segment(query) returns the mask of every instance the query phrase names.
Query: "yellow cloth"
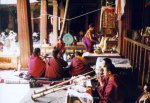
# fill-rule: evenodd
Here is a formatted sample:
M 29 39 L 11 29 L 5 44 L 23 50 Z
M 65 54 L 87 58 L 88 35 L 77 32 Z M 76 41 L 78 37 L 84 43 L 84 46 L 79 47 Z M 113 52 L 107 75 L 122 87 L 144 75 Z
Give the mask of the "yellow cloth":
M 107 48 L 107 43 L 108 37 L 102 37 L 102 38 L 98 47 L 102 49 L 102 51 L 105 51 Z
M 92 32 L 93 30 L 89 28 L 86 33 L 87 34 L 85 34 L 87 38 L 88 38 L 92 41 L 93 41 L 92 36 Z

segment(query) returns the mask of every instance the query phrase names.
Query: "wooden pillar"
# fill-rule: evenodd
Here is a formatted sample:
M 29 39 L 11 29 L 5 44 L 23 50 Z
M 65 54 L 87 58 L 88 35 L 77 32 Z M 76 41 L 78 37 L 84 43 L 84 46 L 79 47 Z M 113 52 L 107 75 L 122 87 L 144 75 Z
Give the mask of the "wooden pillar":
M 122 28 L 126 30 L 126 31 L 131 29 L 131 20 L 132 12 L 132 8 L 131 1 L 130 0 L 126 0 L 126 4 L 125 9 L 124 18 L 123 19 L 124 23 L 123 27 L 124 27 L 126 28 Z M 127 35 L 126 33 L 125 36 Z
M 63 18 L 62 20 L 61 18 L 61 26 L 59 27 L 62 27 L 64 17 L 65 12 L 65 8 L 62 2 L 61 2 L 59 6 L 60 10 L 60 17 Z M 64 33 L 67 33 L 67 24 L 64 28 Z
M 58 33 L 58 4 L 57 0 L 53 0 L 53 32 L 54 38 L 54 42 L 57 43 Z
M 122 54 L 121 49 L 122 51 L 122 41 L 123 43 L 122 38 L 122 21 L 120 20 L 118 20 L 118 51 L 120 55 Z
M 59 8 L 60 6 L 60 12 L 61 24 L 62 26 L 63 19 L 62 18 L 64 17 L 65 9 L 63 3 L 61 1 Z
M 13 16 L 9 13 L 9 15 L 8 20 L 9 18 L 8 24 L 8 28 L 14 30 L 14 20 Z
M 41 12 L 40 25 L 40 43 L 41 45 L 44 41 L 45 39 L 47 43 L 47 33 L 48 35 L 47 26 L 47 18 L 48 20 L 47 16 L 48 18 L 47 13 L 47 0 L 41 0 Z
M 31 25 L 30 13 L 30 9 L 29 0 L 17 0 L 17 16 L 18 20 L 17 18 L 18 22 L 18 35 L 19 39 L 17 40 L 19 40 L 20 54 L 20 60 L 21 68 L 24 69 L 28 67 L 28 59 L 30 55 L 33 48 L 32 44 Z
M 35 11 L 31 10 L 31 22 L 32 30 L 32 34 L 34 31 L 34 12 Z
M 127 33 L 130 29 L 131 31 L 131 15 L 132 17 L 131 13 L 132 15 L 132 10 L 131 1 L 130 0 L 126 0 L 125 12 L 124 13 L 122 20 L 122 37 L 121 41 L 123 42 L 124 37 L 128 36 L 127 35 Z M 120 52 L 121 55 L 125 53 L 122 52 L 125 51 L 126 51 L 124 47 L 123 49 L 123 45 L 124 45 L 122 42 L 121 54 Z M 124 55 L 123 55 L 123 56 L 124 56 Z

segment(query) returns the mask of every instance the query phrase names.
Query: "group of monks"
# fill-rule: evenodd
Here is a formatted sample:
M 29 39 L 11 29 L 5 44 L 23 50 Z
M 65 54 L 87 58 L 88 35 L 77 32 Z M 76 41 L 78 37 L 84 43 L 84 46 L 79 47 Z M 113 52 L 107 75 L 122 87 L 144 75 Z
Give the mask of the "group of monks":
M 125 84 L 120 80 L 115 67 L 112 63 L 112 62 L 109 58 L 105 58 L 103 61 L 103 65 L 100 70 L 100 74 L 98 76 L 98 78 L 97 78 L 100 84 L 100 85 L 97 89 L 97 90 L 99 94 L 100 99 L 100 103 L 124 103 L 126 98 L 127 93 L 125 92 L 127 91 L 126 88 Z M 83 44 L 87 52 L 93 52 L 93 45 L 98 42 L 95 39 L 94 40 L 92 35 L 94 31 L 94 27 L 93 25 L 89 25 L 89 28 L 84 36 L 82 40 L 83 42 Z
M 35 48 L 35 49 L 33 53 L 29 58 L 29 67 L 28 74 L 32 76 L 34 78 L 41 77 L 45 77 L 50 79 L 51 80 L 55 80 L 63 78 L 70 76 L 74 76 L 81 75 L 90 71 L 94 71 L 93 70 L 87 63 L 84 57 L 82 57 L 82 53 L 78 52 L 77 51 L 71 62 L 72 63 L 68 66 L 68 63 L 62 59 L 59 53 L 60 52 L 58 48 L 55 47 L 52 52 L 52 57 L 49 57 L 45 62 L 40 56 L 40 48 Z M 100 84 L 97 90 L 99 94 L 100 99 L 100 103 L 123 103 L 123 102 L 125 98 L 124 94 L 125 90 L 124 85 L 119 79 L 117 74 L 116 73 L 116 69 L 109 58 L 105 58 L 104 61 L 101 71 L 103 72 L 101 73 L 100 73 L 97 79 L 98 79 Z M 94 72 L 89 75 L 94 76 L 95 74 Z M 64 68 L 67 67 L 67 66 L 70 68 Z
M 28 74 L 32 76 L 31 77 L 35 78 L 42 77 L 49 78 L 49 80 L 57 80 L 68 77 L 81 75 L 89 72 L 94 70 L 87 64 L 87 63 L 84 57 L 82 57 L 82 53 L 78 52 L 76 52 L 75 56 L 72 58 L 70 66 L 66 61 L 65 62 L 62 58 L 60 54 L 60 50 L 59 49 L 55 47 L 52 52 L 52 57 L 48 57 L 48 59 L 45 59 L 45 60 L 40 57 L 40 48 L 35 48 L 34 52 L 33 53 L 29 58 L 29 67 Z M 127 99 L 127 95 L 131 94 L 130 93 L 126 85 L 121 79 L 117 72 L 117 70 L 113 64 L 112 63 L 111 59 L 107 58 L 104 58 L 102 62 L 102 65 L 99 70 L 100 70 L 98 74 L 97 75 L 98 84 L 97 91 L 99 95 L 99 103 L 128 103 Z M 150 89 L 147 89 L 146 94 L 150 94 Z M 96 75 L 94 71 L 93 73 L 92 73 L 88 75 L 92 76 Z M 139 98 L 140 101 L 146 100 L 145 99 L 142 95 L 142 99 Z M 142 102 L 136 102 L 139 103 L 144 103 Z
M 50 80 L 57 80 L 74 76 L 83 75 L 81 74 L 87 73 L 91 71 L 94 71 L 90 74 L 88 75 L 92 76 L 96 75 L 95 71 L 89 65 L 84 57 L 82 57 L 82 53 L 78 52 L 76 52 L 74 57 L 72 59 L 70 65 L 68 65 L 68 62 L 64 60 L 63 61 L 62 55 L 64 51 L 63 46 L 59 44 L 63 44 L 62 43 L 58 43 L 58 46 L 53 49 L 52 53 L 52 57 L 49 57 L 45 59 L 41 58 L 40 55 L 41 51 L 40 48 L 35 48 L 33 54 L 29 57 L 28 68 L 28 75 L 29 75 L 34 78 L 43 77 L 47 78 Z M 128 98 L 126 98 L 129 93 L 128 89 L 126 85 L 120 78 L 115 67 L 112 62 L 111 59 L 107 58 L 104 58 L 102 64 L 101 69 L 100 67 L 99 72 L 97 75 L 98 84 L 97 91 L 99 95 L 99 103 L 127 103 L 129 102 L 125 100 Z M 92 25 L 90 25 L 88 30 L 83 38 L 83 43 L 85 47 L 87 52 L 93 52 L 93 45 L 96 41 L 95 42 L 93 38 L 92 40 L 92 35 L 94 28 Z M 150 91 L 148 92 L 149 94 L 150 92 Z
M 55 46 L 52 52 L 52 57 L 46 58 L 45 60 L 40 57 L 40 48 L 35 48 L 34 52 L 33 53 L 29 58 L 28 67 L 29 67 L 28 74 L 32 76 L 33 78 L 44 77 L 49 78 L 51 80 L 55 80 L 64 78 L 74 76 L 80 75 L 82 74 L 93 70 L 87 63 L 86 61 L 80 52 L 76 52 L 76 55 L 72 60 L 70 65 L 68 65 L 68 62 L 64 60 L 63 59 L 61 56 L 61 51 L 57 48 Z
M 130 92 L 129 88 L 125 82 L 121 79 L 119 74 L 118 74 L 117 70 L 113 64 L 112 63 L 111 59 L 107 58 L 104 58 L 102 62 L 102 68 L 101 66 L 100 71 L 98 75 L 98 78 L 97 78 L 100 84 L 98 88 L 97 89 L 97 90 L 99 94 L 100 100 L 99 98 L 99 103 L 150 103 L 150 83 L 145 84 L 144 88 L 143 89 L 143 93 L 139 95 L 138 94 L 136 98 L 133 98 L 136 100 L 130 101 L 129 102 L 129 97 L 131 90 Z

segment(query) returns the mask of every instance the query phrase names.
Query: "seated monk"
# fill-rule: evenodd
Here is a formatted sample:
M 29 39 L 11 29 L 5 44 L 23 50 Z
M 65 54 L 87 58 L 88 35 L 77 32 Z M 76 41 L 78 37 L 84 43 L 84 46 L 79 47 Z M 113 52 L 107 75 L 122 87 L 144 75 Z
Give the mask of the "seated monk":
M 72 59 L 70 67 L 72 69 L 68 72 L 73 76 L 76 76 L 82 74 L 92 71 L 94 69 L 90 68 L 90 67 L 87 63 L 84 57 L 82 57 L 82 53 L 78 52 L 76 52 L 76 56 Z M 94 70 L 92 74 L 91 72 L 91 76 L 95 75 L 95 74 Z
M 29 70 L 28 68 L 28 73 L 31 77 L 35 77 L 34 78 L 43 76 L 44 72 L 45 72 L 46 64 L 40 56 L 40 48 L 35 48 L 33 53 L 30 57 L 29 59 L 28 66 Z
M 69 64 L 67 62 L 60 58 L 59 51 L 56 47 L 55 47 L 53 51 L 52 52 L 53 57 L 49 58 L 48 63 L 47 61 L 47 66 L 46 70 L 45 75 L 46 78 L 53 79 L 53 80 L 56 79 L 62 79 L 64 76 L 64 67 L 65 67 Z
M 99 78 L 100 84 L 100 88 L 99 86 L 98 91 L 100 99 L 99 103 L 124 103 L 125 99 L 125 93 L 126 95 L 125 91 L 126 91 L 125 85 L 122 85 L 124 84 L 120 81 L 119 77 L 116 73 L 116 69 L 113 64 L 109 64 L 105 66 L 104 71 L 104 76 L 102 76 Z

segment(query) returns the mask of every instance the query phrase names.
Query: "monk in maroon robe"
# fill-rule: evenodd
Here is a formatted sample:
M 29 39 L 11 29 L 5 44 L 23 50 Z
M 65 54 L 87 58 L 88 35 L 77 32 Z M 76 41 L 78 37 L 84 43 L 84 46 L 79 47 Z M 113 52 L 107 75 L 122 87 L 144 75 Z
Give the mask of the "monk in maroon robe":
M 46 64 L 40 56 L 40 49 L 39 48 L 35 48 L 35 49 L 33 53 L 30 57 L 29 59 L 28 66 L 29 70 L 28 68 L 28 74 L 33 77 L 41 77 L 45 71 L 46 67 Z
M 69 64 L 67 62 L 60 58 L 59 54 L 59 50 L 56 48 L 54 48 L 53 53 L 53 57 L 49 58 L 49 60 L 47 64 L 45 75 L 46 78 L 53 79 L 53 80 L 56 79 L 62 79 L 63 78 L 65 73 L 64 72 L 64 67 L 65 67 Z
M 92 71 L 93 71 L 93 73 L 89 75 L 94 75 L 95 74 L 92 68 L 90 68 L 90 67 L 87 63 L 84 57 L 82 57 L 82 54 L 80 52 L 76 52 L 76 56 L 72 59 L 70 67 L 71 67 L 70 74 L 71 75 L 75 76 L 86 73 Z
M 110 64 L 106 65 L 106 66 L 104 70 L 104 77 L 103 75 L 101 79 L 100 77 L 100 85 L 101 85 L 98 89 L 99 94 L 100 98 L 100 102 L 98 103 L 124 103 L 125 97 L 125 93 L 126 95 L 125 90 L 127 89 L 123 87 L 125 87 L 121 82 L 119 79 L 117 73 L 116 75 L 116 71 L 115 68 L 113 64 Z
M 63 55 L 65 52 L 65 46 L 64 42 L 60 39 L 59 38 L 56 46 L 59 51 L 60 58 L 61 57 L 63 57 Z

